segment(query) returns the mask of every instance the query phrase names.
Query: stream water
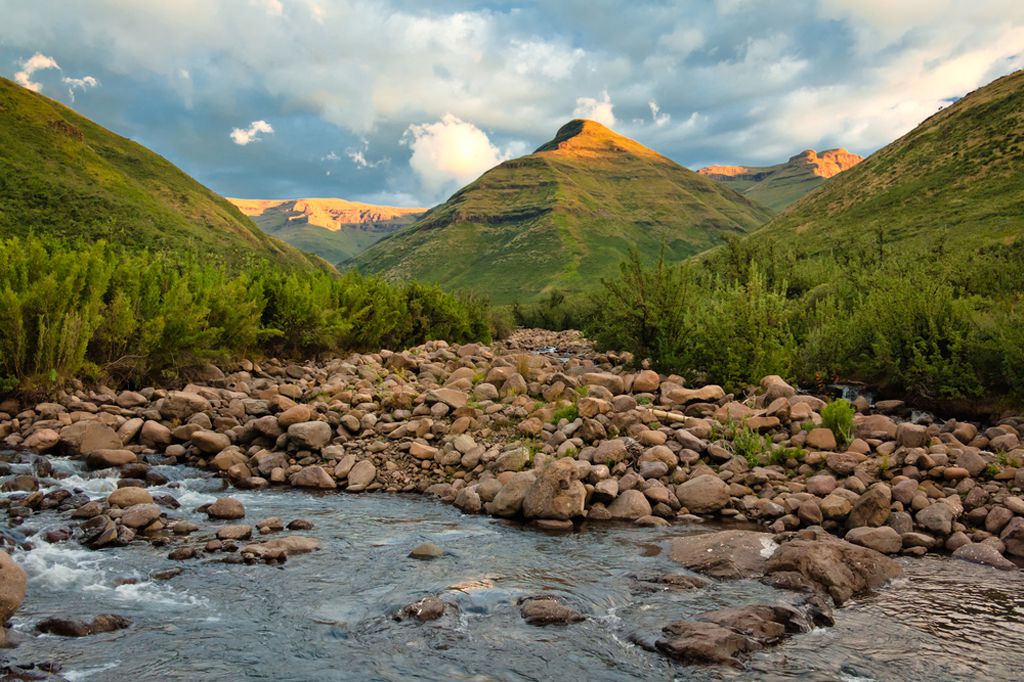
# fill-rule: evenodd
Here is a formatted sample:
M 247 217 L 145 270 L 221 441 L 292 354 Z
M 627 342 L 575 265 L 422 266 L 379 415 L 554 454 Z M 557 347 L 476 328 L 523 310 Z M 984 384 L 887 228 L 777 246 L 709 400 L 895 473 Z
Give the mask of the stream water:
M 172 562 L 164 550 L 141 542 L 122 548 L 89 551 L 73 542 L 50 545 L 37 536 L 32 550 L 14 554 L 29 575 L 29 595 L 14 619 L 14 627 L 28 636 L 6 655 L 14 664 L 56 659 L 71 680 L 705 680 L 758 679 L 885 680 L 1020 679 L 1024 668 L 1024 571 L 1008 573 L 945 558 L 901 559 L 906 575 L 884 589 L 836 611 L 836 626 L 800 635 L 753 657 L 745 670 L 682 666 L 631 643 L 631 639 L 654 640 L 663 625 L 710 609 L 759 602 L 793 601 L 793 596 L 752 581 L 720 581 L 689 593 L 657 590 L 635 578 L 682 572 L 666 555 L 670 537 L 708 530 L 700 525 L 656 529 L 600 526 L 569 534 L 548 534 L 481 516 L 463 516 L 458 510 L 422 496 L 316 494 L 284 491 L 230 492 L 245 504 L 248 523 L 269 516 L 310 519 L 323 546 L 319 552 L 292 557 L 283 567 L 227 564 L 209 560 Z M 103 613 L 123 614 L 134 622 L 127 630 L 77 639 L 32 635 L 34 623 L 52 614 L 80 618 Z M 172 482 L 153 491 L 173 494 L 183 506 L 173 515 L 208 522 L 190 510 L 223 494 L 220 481 L 184 467 L 158 467 Z M 520 619 L 516 599 L 542 592 L 554 592 L 587 615 L 586 622 L 565 627 L 533 627 Z M 459 606 L 458 613 L 430 623 L 396 622 L 391 615 L 405 604 L 435 594 Z M 82 473 L 73 461 L 54 459 L 55 469 L 71 476 L 59 482 L 100 499 L 116 487 L 112 472 Z M 410 548 L 428 540 L 446 549 L 447 555 L 429 562 L 407 558 Z M 54 513 L 41 512 L 26 521 L 25 527 L 40 531 L 68 523 Z M 167 581 L 150 580 L 151 572 L 174 567 L 185 572 Z

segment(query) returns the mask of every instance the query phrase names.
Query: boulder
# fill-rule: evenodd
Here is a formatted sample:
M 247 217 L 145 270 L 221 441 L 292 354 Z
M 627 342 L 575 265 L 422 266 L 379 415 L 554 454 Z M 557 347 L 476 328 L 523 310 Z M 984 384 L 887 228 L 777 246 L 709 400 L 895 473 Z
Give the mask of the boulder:
M 83 420 L 63 428 L 60 432 L 61 447 L 69 455 L 85 455 L 98 450 L 120 450 L 124 445 L 114 429 L 98 421 L 92 420 Z
M 933 503 L 927 507 L 918 511 L 915 518 L 918 524 L 922 527 L 932 532 L 942 535 L 949 535 L 952 531 L 952 525 L 954 517 L 953 509 L 949 505 L 941 501 Z
M 896 530 L 889 526 L 873 527 L 864 526 L 852 529 L 846 533 L 845 539 L 854 544 L 869 548 L 884 554 L 893 554 L 899 552 L 903 546 L 903 541 L 900 535 Z
M 865 526 L 877 527 L 885 524 L 890 514 L 891 496 L 891 490 L 887 484 L 877 482 L 861 495 L 852 508 L 847 518 L 846 525 L 849 529 Z
M 636 374 L 633 381 L 632 388 L 632 392 L 637 393 L 645 393 L 656 392 L 660 385 L 660 377 L 657 372 L 650 370 L 644 370 Z
M 444 613 L 446 608 L 446 603 L 434 596 L 430 596 L 411 604 L 404 606 L 395 614 L 394 619 L 400 621 L 410 619 L 410 618 L 422 622 L 439 619 Z
M 159 412 L 164 419 L 173 420 L 183 422 L 195 414 L 201 412 L 206 412 L 212 409 L 210 402 L 205 398 L 195 393 L 182 391 L 172 391 L 160 403 Z
M 763 575 L 768 560 L 779 547 L 770 533 L 741 530 L 728 530 L 711 533 L 674 538 L 671 543 L 670 557 L 674 561 L 694 571 L 719 578 L 748 578 Z
M 122 525 L 132 528 L 143 528 L 159 518 L 161 514 L 161 510 L 156 504 L 150 503 L 134 504 L 126 509 L 125 508 L 120 518 Z
M 319 465 L 314 465 L 305 467 L 291 476 L 290 481 L 291 485 L 297 487 L 310 488 L 322 490 L 331 490 L 336 489 L 337 485 L 333 477 Z
M 232 524 L 218 528 L 216 535 L 218 539 L 223 540 L 238 541 L 251 539 L 252 533 L 252 526 L 247 524 Z
M 154 501 L 152 495 L 144 488 L 133 486 L 125 486 L 114 491 L 107 497 L 107 503 L 112 507 L 125 508 L 141 504 L 152 504 Z
M 522 474 L 514 477 L 501 488 L 490 503 L 485 507 L 490 514 L 502 517 L 510 517 L 518 515 L 522 509 L 523 502 L 528 491 L 532 487 L 533 477 L 527 474 Z
M 805 442 L 805 446 L 809 449 L 820 451 L 834 451 L 837 447 L 837 442 L 835 436 L 831 430 L 827 428 L 814 428 L 806 435 Z
M 1016 564 L 1005 558 L 991 543 L 983 542 L 962 545 L 951 553 L 954 558 L 970 562 L 990 566 L 1000 570 L 1013 571 L 1017 570 Z
M 876 589 L 888 580 L 902 574 L 899 565 L 879 552 L 838 539 L 819 529 L 803 531 L 782 536 L 780 545 L 767 561 L 763 570 L 770 574 L 786 574 L 799 576 L 809 585 L 830 595 L 836 604 L 840 605 L 852 597 L 870 589 Z
M 298 404 L 290 407 L 277 415 L 277 421 L 280 428 L 284 430 L 288 429 L 293 425 L 308 422 L 312 419 L 313 413 L 309 406 L 304 404 Z
M 445 553 L 443 549 L 432 543 L 422 543 L 411 550 L 408 557 L 423 560 L 428 560 L 441 557 Z
M 577 469 L 573 459 L 560 459 L 546 465 L 537 475 L 536 479 L 527 492 L 523 500 L 522 508 L 524 517 L 528 519 L 546 519 L 567 520 L 583 515 L 586 496 L 586 488 L 577 478 Z
M 156 449 L 162 449 L 174 442 L 170 429 L 166 426 L 157 421 L 147 420 L 143 425 L 140 431 L 139 438 L 139 442 L 144 446 Z
M 286 556 L 311 552 L 320 548 L 320 541 L 314 538 L 303 536 L 294 535 L 251 544 L 242 548 L 242 553 L 248 553 L 260 558 L 284 552 Z
M 612 519 L 621 520 L 635 520 L 652 515 L 651 505 L 644 493 L 638 490 L 626 490 L 619 494 L 616 498 L 607 508 Z
M 763 377 L 760 384 L 765 391 L 765 399 L 769 403 L 779 398 L 790 398 L 796 394 L 796 390 L 778 375 L 771 375 Z
M 238 500 L 230 496 L 226 496 L 218 499 L 213 503 L 208 506 L 206 512 L 209 517 L 214 519 L 231 520 L 244 518 L 245 514 L 245 510 L 243 504 Z
M 191 437 L 192 444 L 201 452 L 208 454 L 216 454 L 230 446 L 231 442 L 228 436 L 215 431 L 205 430 L 201 430 L 193 433 Z
M 677 621 L 662 629 L 666 636 L 654 642 L 656 649 L 664 654 L 681 662 L 691 664 L 738 664 L 740 655 L 759 648 L 753 640 L 730 629 L 710 622 L 688 621 Z
M 329 424 L 319 421 L 307 421 L 309 422 L 295 423 L 287 428 L 288 438 L 300 448 L 318 451 L 330 442 L 332 435 L 332 430 Z
M 38 632 L 65 637 L 81 637 L 123 629 L 131 626 L 131 620 L 122 616 L 111 614 L 102 614 L 97 616 L 90 622 L 80 620 L 56 617 L 49 617 L 36 624 L 35 628 Z
M 89 468 L 96 469 L 102 469 L 112 467 L 117 467 L 137 462 L 138 459 L 135 453 L 128 450 L 120 449 L 99 449 L 88 453 L 86 456 L 86 463 Z
M 896 440 L 899 446 L 910 448 L 926 448 L 929 442 L 929 438 L 926 426 L 904 422 L 898 425 L 896 433 Z
M 592 462 L 596 464 L 604 464 L 610 467 L 626 458 L 628 452 L 625 442 L 621 439 L 611 439 L 603 442 L 598 446 L 592 457 Z
M 704 474 L 695 477 L 677 486 L 675 491 L 678 501 L 692 513 L 700 514 L 718 511 L 729 504 L 731 498 L 729 485 L 715 474 Z
M 373 463 L 367 458 L 356 463 L 349 472 L 347 479 L 348 483 L 347 490 L 351 492 L 359 492 L 364 490 L 376 480 L 377 470 Z
M 548 596 L 527 597 L 520 601 L 520 614 L 528 624 L 537 626 L 556 625 L 565 625 L 582 621 L 586 618 L 578 611 L 566 605 L 556 598 Z
M 0 550 L 0 627 L 7 622 L 24 601 L 27 589 L 27 573 L 10 556 L 6 551 Z

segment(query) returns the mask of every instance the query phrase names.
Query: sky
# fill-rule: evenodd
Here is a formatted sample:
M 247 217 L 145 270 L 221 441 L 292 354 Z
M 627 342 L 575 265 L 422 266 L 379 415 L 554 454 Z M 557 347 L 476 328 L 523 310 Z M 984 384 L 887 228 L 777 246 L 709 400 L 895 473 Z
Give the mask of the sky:
M 693 0 L 669 2 L 630 0 L 557 0 L 546 2 L 469 2 L 394 0 L 0 0 L 0 74 L 68 105 L 101 124 L 154 150 L 220 194 L 251 198 L 337 197 L 404 206 L 432 206 L 503 160 L 532 152 L 573 117 L 595 119 L 693 169 L 712 164 L 758 165 L 781 162 L 804 149 L 842 147 L 867 155 L 903 134 L 942 107 L 999 76 L 1024 67 L 1024 0 Z

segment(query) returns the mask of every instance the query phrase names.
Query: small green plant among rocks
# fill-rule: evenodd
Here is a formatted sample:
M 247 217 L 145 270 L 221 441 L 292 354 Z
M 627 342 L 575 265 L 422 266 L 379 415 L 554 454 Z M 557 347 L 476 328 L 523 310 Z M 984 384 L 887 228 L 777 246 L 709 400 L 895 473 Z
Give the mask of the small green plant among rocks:
M 853 421 L 855 410 L 852 403 L 842 398 L 829 402 L 820 412 L 824 426 L 832 431 L 839 443 L 846 444 L 851 443 L 853 432 Z
M 770 450 L 771 442 L 770 440 L 754 431 L 745 425 L 740 425 L 734 429 L 732 436 L 733 451 L 738 455 L 745 458 L 751 467 L 760 466 L 762 454 Z
M 579 412 L 578 407 L 575 403 L 556 409 L 551 419 L 551 423 L 557 426 L 563 418 L 571 423 L 579 417 Z

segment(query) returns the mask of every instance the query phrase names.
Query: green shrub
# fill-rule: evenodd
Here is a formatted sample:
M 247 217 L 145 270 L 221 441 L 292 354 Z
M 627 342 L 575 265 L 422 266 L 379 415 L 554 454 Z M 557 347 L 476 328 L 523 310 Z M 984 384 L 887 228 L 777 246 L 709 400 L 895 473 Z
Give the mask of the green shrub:
M 732 448 L 734 453 L 744 458 L 751 467 L 760 466 L 762 454 L 769 451 L 771 447 L 771 440 L 763 436 L 744 425 L 736 428 L 732 434 Z
M 561 407 L 555 410 L 550 423 L 557 425 L 563 418 L 571 422 L 575 421 L 579 416 L 578 406 L 575 403 Z
M 851 442 L 853 433 L 855 409 L 849 401 L 841 398 L 829 402 L 820 412 L 824 426 L 832 431 L 838 443 L 846 445 Z

